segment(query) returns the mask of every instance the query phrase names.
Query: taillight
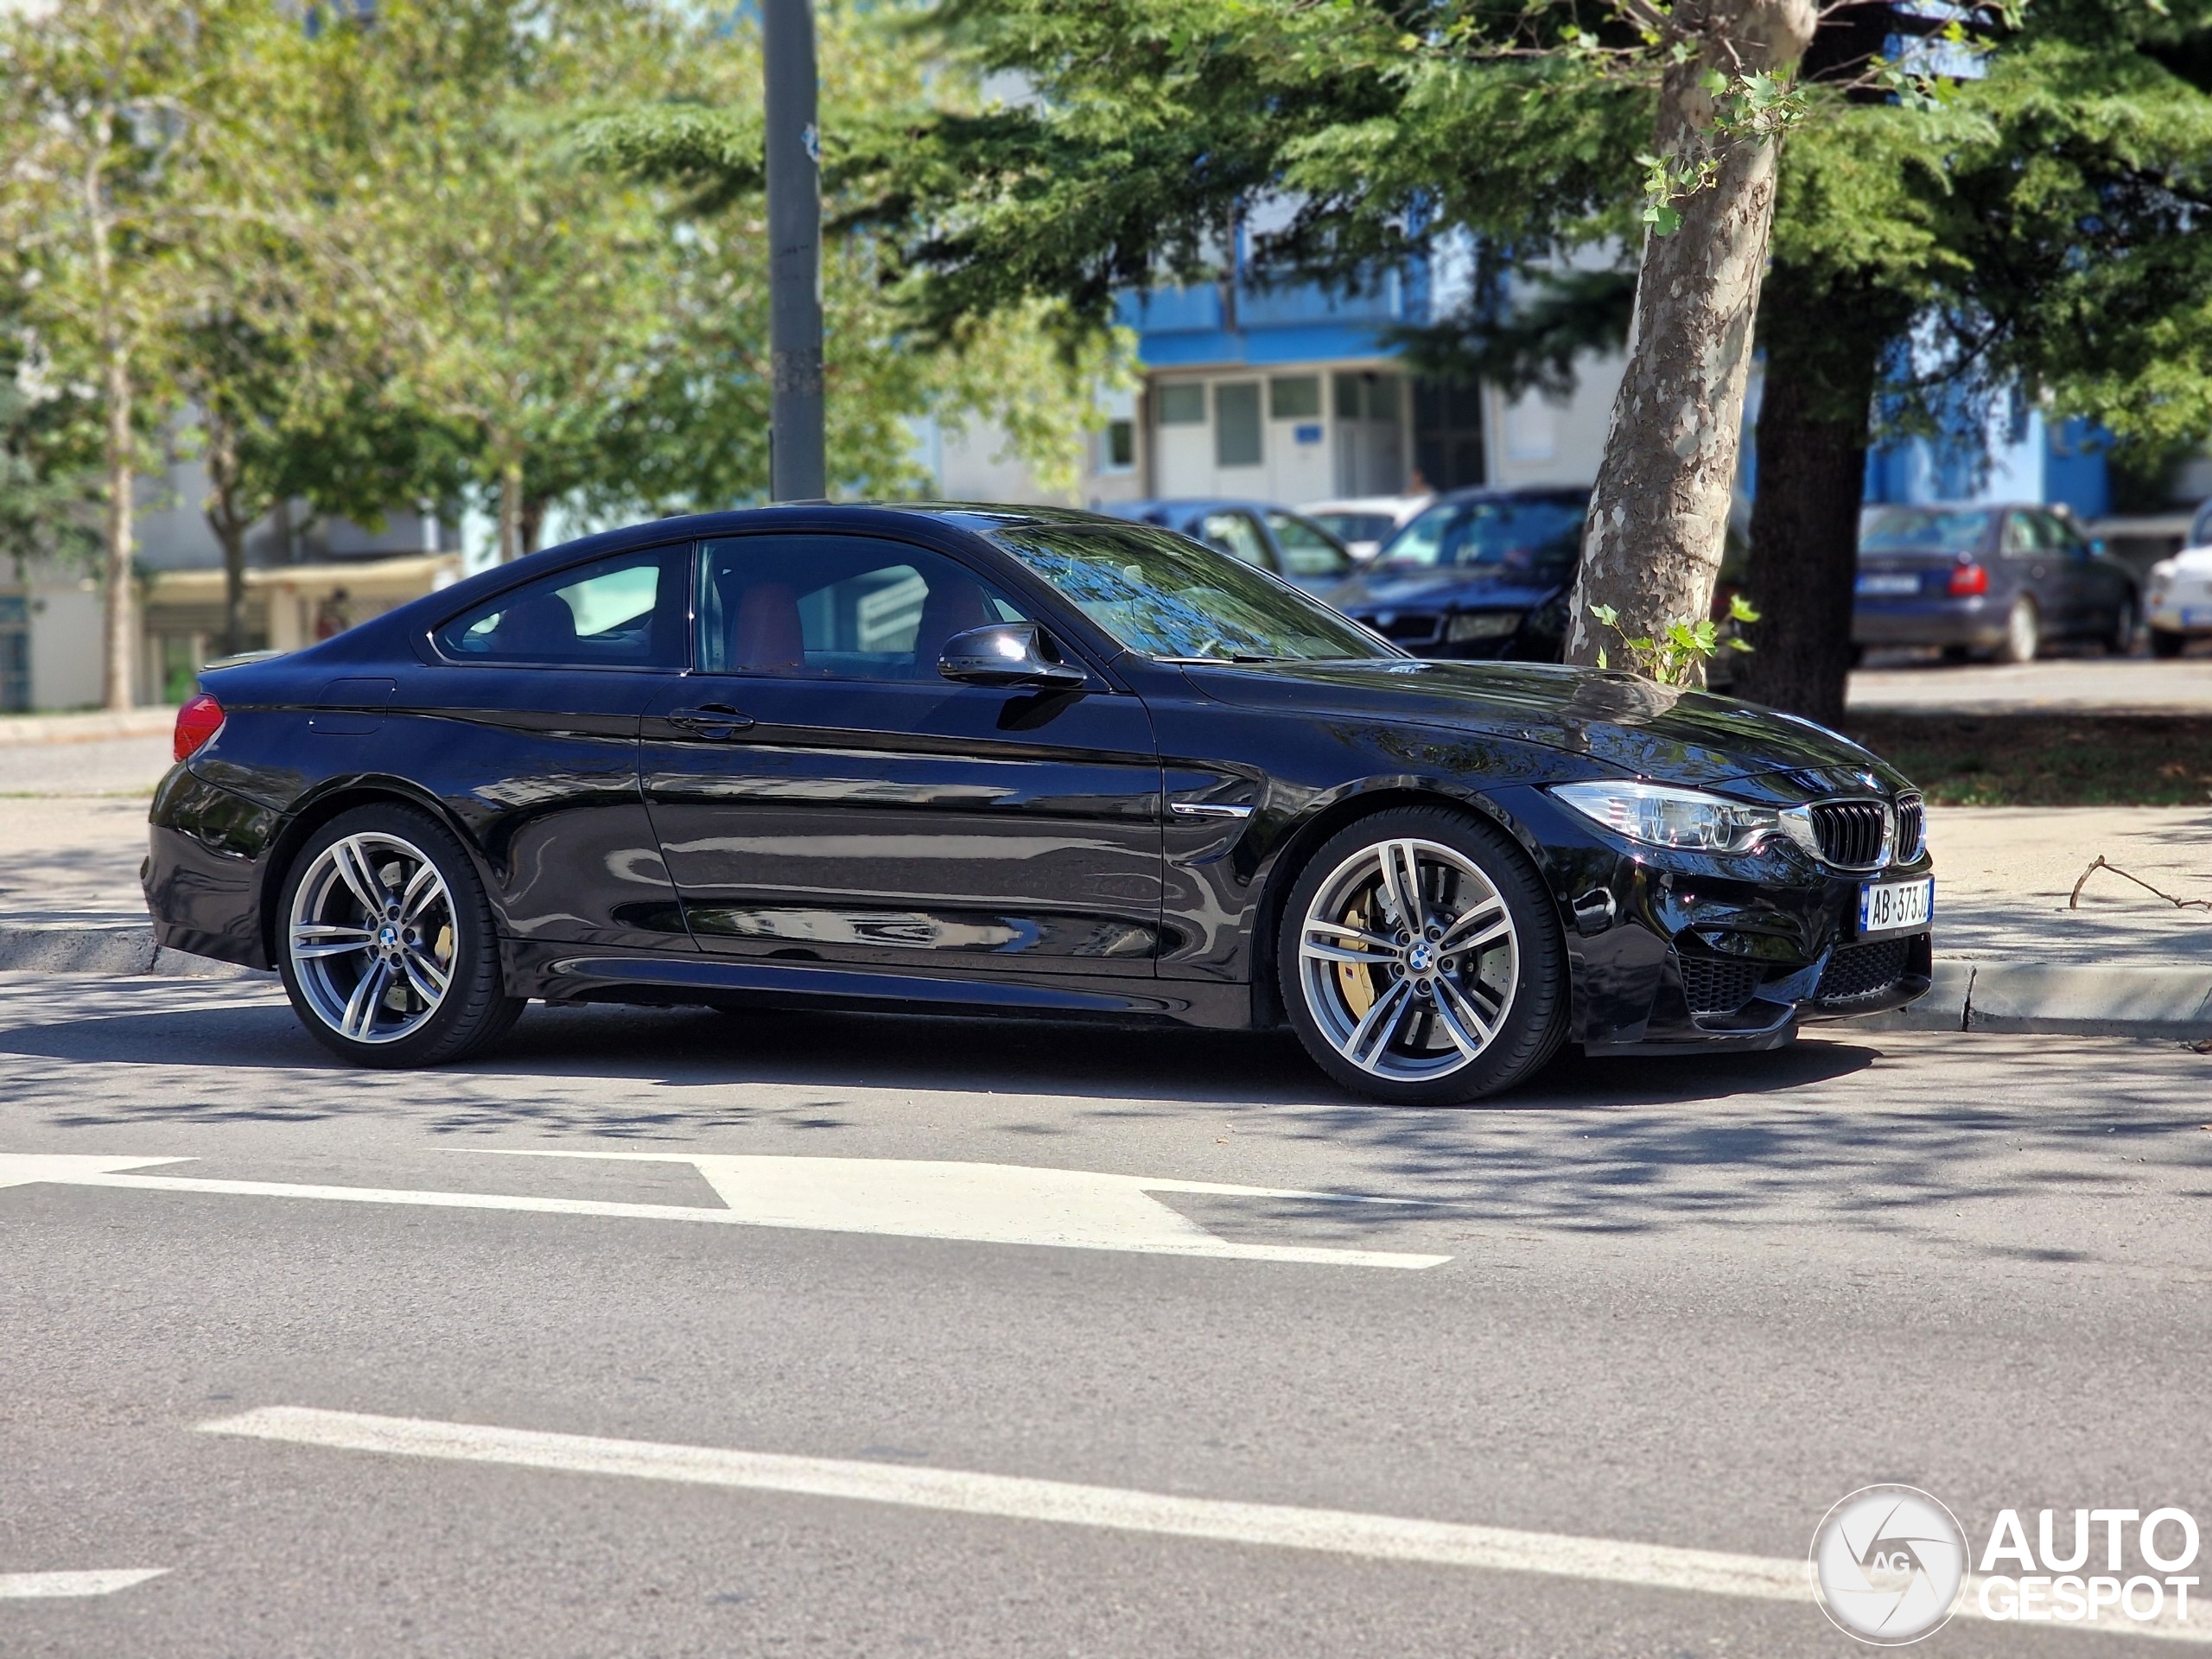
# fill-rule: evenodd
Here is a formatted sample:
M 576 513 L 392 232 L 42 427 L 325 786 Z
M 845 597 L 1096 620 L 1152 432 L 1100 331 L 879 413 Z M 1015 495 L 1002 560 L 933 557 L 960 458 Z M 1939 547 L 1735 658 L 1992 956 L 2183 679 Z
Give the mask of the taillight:
M 1948 592 L 1951 596 L 1960 597 L 1986 594 L 1988 589 L 1988 573 L 1986 567 L 1977 562 L 1965 561 L 1954 567 L 1949 575 Z
M 174 736 L 174 754 L 176 760 L 184 761 L 215 736 L 225 722 L 225 712 L 215 696 L 203 692 L 194 695 L 181 706 L 176 717 Z

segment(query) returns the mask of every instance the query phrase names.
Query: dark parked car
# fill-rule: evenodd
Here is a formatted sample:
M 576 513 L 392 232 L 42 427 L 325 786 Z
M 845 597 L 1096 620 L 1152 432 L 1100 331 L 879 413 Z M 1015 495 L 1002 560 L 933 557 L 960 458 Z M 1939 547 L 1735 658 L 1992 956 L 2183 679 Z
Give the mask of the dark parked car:
M 1230 499 L 1149 499 L 1108 505 L 1100 509 L 1109 516 L 1162 526 L 1209 545 L 1245 563 L 1274 573 L 1308 593 L 1323 594 L 1342 583 L 1356 563 L 1345 544 L 1313 519 L 1266 502 Z
M 2088 639 L 2123 655 L 2132 650 L 2143 608 L 2134 573 L 2056 513 L 2038 506 L 1883 506 L 1868 507 L 1862 517 L 1853 632 L 1855 646 L 1938 645 L 1955 659 L 1982 652 L 2008 662 L 2031 662 L 2051 639 Z
M 1586 490 L 1477 490 L 1449 493 L 1400 528 L 1350 582 L 1325 594 L 1332 603 L 1391 640 L 1425 658 L 1497 658 L 1557 662 L 1562 653 L 1568 601 L 1588 503 Z
M 1692 1052 L 1777 1046 L 1804 1020 L 1898 1007 L 1929 987 L 1932 887 L 1919 798 L 1893 769 L 1836 734 L 1707 694 L 1667 691 L 1620 672 L 1414 660 L 1276 578 L 1158 528 L 1052 510 L 806 505 L 659 521 L 578 542 L 491 570 L 300 652 L 210 671 L 177 719 L 178 761 L 155 798 L 145 890 L 163 944 L 279 972 L 302 1024 L 338 1054 L 370 1065 L 440 1064 L 498 1039 L 529 1000 L 1012 1012 L 1294 1030 L 1339 1083 L 1395 1103 L 1460 1103 L 1524 1079 L 1566 1041 L 1598 1052 Z

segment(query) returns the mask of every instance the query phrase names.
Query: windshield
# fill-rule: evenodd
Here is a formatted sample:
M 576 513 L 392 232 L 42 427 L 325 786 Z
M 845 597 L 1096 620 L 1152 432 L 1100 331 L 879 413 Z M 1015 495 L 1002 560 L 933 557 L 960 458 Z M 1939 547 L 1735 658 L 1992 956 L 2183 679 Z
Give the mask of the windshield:
M 1344 616 L 1266 574 L 1171 532 L 1135 525 L 1029 524 L 997 531 L 993 539 L 1131 652 L 1164 660 L 1361 659 L 1403 655 Z
M 1408 522 L 1380 550 L 1379 559 L 1388 565 L 1483 567 L 1499 573 L 1560 575 L 1572 568 L 1579 553 L 1586 507 L 1580 499 L 1491 499 L 1438 504 Z
M 1860 553 L 1917 550 L 1938 550 L 1949 552 L 1978 551 L 1983 545 L 1994 515 L 1986 511 L 1943 511 L 1907 507 L 1885 507 L 1869 514 L 1862 529 L 1859 543 Z

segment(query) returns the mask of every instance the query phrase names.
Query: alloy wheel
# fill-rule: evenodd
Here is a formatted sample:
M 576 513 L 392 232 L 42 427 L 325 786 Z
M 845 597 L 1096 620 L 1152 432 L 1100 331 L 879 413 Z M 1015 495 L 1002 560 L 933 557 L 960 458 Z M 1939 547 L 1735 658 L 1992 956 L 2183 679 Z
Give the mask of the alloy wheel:
M 1381 842 L 1354 852 L 1323 881 L 1306 912 L 1299 936 L 1300 981 L 1307 1007 L 1323 1036 L 1350 1065 L 1387 1082 L 1413 1083 L 1433 1080 L 1465 1067 L 1487 1049 L 1507 1019 L 1519 976 L 1519 943 L 1510 913 L 1497 887 L 1466 855 L 1433 841 L 1407 838 Z
M 457 937 L 452 898 L 444 880 L 426 855 L 405 839 L 388 833 L 364 832 L 339 838 L 319 855 L 297 885 L 288 925 L 287 950 L 296 982 L 314 1013 L 335 1033 L 351 1041 L 367 1044 L 395 1043 L 421 1029 L 442 1007 L 451 983 Z

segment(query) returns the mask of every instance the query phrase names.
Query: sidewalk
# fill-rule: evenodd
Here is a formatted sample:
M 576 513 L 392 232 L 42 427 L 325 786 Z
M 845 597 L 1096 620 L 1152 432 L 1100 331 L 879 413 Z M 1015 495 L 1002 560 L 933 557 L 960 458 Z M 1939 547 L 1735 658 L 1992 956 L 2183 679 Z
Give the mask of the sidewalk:
M 2179 898 L 2212 899 L 2212 808 L 1932 808 L 1929 831 L 1937 871 L 1936 989 L 1911 1008 L 1868 1021 L 1869 1026 L 2195 1038 L 2212 1036 L 2212 911 L 2175 909 L 2107 869 L 2090 877 L 2077 909 L 2067 904 L 2076 880 L 2098 855 Z M 242 972 L 155 947 L 138 884 L 148 796 L 169 762 L 166 737 L 0 746 L 0 969 L 181 974 Z
M 2178 909 L 2107 869 L 2099 869 L 2082 885 L 2078 906 L 2069 906 L 2075 887 L 2098 856 L 2177 898 L 2212 900 L 2212 808 L 1932 808 L 1929 834 L 1936 867 L 1936 984 L 1928 997 L 1897 1015 L 1878 1016 L 1869 1026 L 2199 1038 L 2212 1035 L 2212 909 Z

